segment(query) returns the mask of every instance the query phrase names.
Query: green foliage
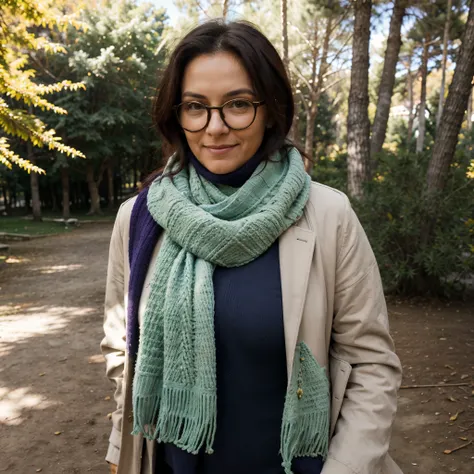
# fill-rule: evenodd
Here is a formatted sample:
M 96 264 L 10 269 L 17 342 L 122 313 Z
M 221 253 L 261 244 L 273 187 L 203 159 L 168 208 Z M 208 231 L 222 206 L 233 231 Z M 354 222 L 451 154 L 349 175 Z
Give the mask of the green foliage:
M 66 110 L 48 101 L 44 96 L 63 90 L 77 90 L 85 86 L 81 83 L 74 83 L 68 80 L 55 82 L 47 85 L 39 83 L 35 80 L 37 73 L 31 66 L 31 62 L 40 54 L 57 54 L 64 51 L 63 46 L 51 41 L 47 34 L 43 34 L 45 28 L 63 30 L 68 24 L 75 25 L 72 19 L 59 15 L 51 1 L 31 0 L 9 0 L 0 4 L 0 88 L 0 126 L 5 134 L 27 141 L 40 148 L 45 147 L 68 155 L 84 157 L 81 152 L 64 144 L 56 134 L 54 129 L 48 128 L 40 118 L 33 113 L 33 109 L 52 112 L 56 114 L 67 114 Z M 15 165 L 29 172 L 44 172 L 28 160 L 23 158 L 11 149 L 9 140 L 4 135 L 0 140 L 0 163 L 10 169 Z
M 313 170 L 312 176 L 314 180 L 347 193 L 347 152 L 341 153 L 335 153 L 329 156 L 320 156 L 318 161 Z
M 379 264 L 385 286 L 388 291 L 406 294 L 428 294 L 440 296 L 451 296 L 462 293 L 465 281 L 474 273 L 474 216 L 472 204 L 474 200 L 474 180 L 468 178 L 469 155 L 461 145 L 457 152 L 456 162 L 451 168 L 447 186 L 442 195 L 429 200 L 424 197 L 427 166 L 429 161 L 429 154 L 400 153 L 396 155 L 384 153 L 380 159 L 376 179 L 367 186 L 364 201 L 353 203 L 371 242 Z M 432 233 L 425 237 L 424 232 L 426 222 L 433 223 Z
M 151 133 L 151 101 L 157 82 L 157 71 L 163 56 L 155 53 L 159 47 L 165 18 L 163 10 L 154 10 L 148 5 L 136 6 L 132 1 L 124 1 L 111 5 L 83 11 L 81 20 L 87 27 L 78 31 L 70 30 L 68 34 L 69 45 L 67 54 L 58 57 L 55 69 L 65 71 L 68 79 L 85 82 L 87 90 L 76 95 L 62 94 L 56 102 L 69 110 L 69 114 L 50 122 L 64 137 L 67 142 L 79 147 L 86 152 L 89 159 L 100 160 L 121 156 L 139 155 L 147 152 L 154 139 Z

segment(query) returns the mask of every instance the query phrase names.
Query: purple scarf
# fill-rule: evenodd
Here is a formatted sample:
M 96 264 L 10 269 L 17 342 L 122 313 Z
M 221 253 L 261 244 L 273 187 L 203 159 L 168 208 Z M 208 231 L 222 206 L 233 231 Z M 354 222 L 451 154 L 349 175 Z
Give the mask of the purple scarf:
M 138 315 L 140 299 L 149 264 L 155 247 L 162 230 L 148 211 L 147 202 L 148 188 L 144 188 L 139 194 L 133 208 L 130 223 L 129 250 L 130 277 L 129 284 L 129 298 L 127 312 L 127 329 L 126 340 L 128 353 L 134 360 L 137 356 L 139 339 L 139 326 Z

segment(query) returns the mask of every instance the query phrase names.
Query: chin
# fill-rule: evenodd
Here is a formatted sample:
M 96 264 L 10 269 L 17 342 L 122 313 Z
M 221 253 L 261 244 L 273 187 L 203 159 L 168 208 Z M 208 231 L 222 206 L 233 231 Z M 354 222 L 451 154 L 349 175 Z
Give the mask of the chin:
M 232 172 L 236 170 L 242 166 L 247 160 L 242 160 L 236 152 L 238 150 L 233 150 L 229 153 L 224 154 L 220 156 L 216 156 L 211 153 L 207 152 L 207 150 L 203 150 L 204 152 L 199 156 L 197 156 L 198 160 L 211 172 L 217 174 L 227 174 Z
M 235 164 L 231 161 L 221 160 L 206 160 L 202 164 L 211 172 L 215 174 L 227 174 L 232 172 L 238 169 L 238 168 L 243 165 L 239 164 Z

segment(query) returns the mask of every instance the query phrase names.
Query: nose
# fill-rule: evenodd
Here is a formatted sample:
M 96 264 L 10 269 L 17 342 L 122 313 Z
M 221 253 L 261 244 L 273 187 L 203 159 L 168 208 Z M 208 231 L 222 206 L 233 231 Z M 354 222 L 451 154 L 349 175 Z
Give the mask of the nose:
M 206 132 L 211 135 L 218 135 L 228 133 L 229 129 L 228 128 L 222 119 L 218 110 L 214 109 L 211 112 L 211 117 L 209 123 L 207 127 Z

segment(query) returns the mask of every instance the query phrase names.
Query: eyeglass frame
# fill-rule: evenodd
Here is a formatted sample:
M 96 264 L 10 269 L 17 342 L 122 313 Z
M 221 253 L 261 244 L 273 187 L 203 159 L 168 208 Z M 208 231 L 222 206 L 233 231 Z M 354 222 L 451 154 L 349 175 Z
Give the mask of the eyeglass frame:
M 258 107 L 264 104 L 266 102 L 264 100 L 260 101 L 252 101 L 248 99 L 243 99 L 235 98 L 227 101 L 223 104 L 219 106 L 209 106 L 202 103 L 198 101 L 184 101 L 177 105 L 173 106 L 173 108 L 175 111 L 178 122 L 182 129 L 190 133 L 198 133 L 207 128 L 210 122 L 211 118 L 211 112 L 214 108 L 219 111 L 219 115 L 221 119 L 226 126 L 228 128 L 235 131 L 239 131 L 244 130 L 250 127 L 254 122 L 256 118 L 257 112 Z M 240 100 L 248 102 L 252 104 L 254 108 L 254 116 L 250 124 L 243 128 L 235 128 L 231 127 L 227 124 L 223 110 L 224 107 L 231 102 Z M 203 106 L 207 111 L 207 120 L 205 125 L 201 129 L 197 130 L 190 130 L 183 127 L 180 121 L 179 115 L 178 111 L 180 106 L 187 103 L 197 103 Z

